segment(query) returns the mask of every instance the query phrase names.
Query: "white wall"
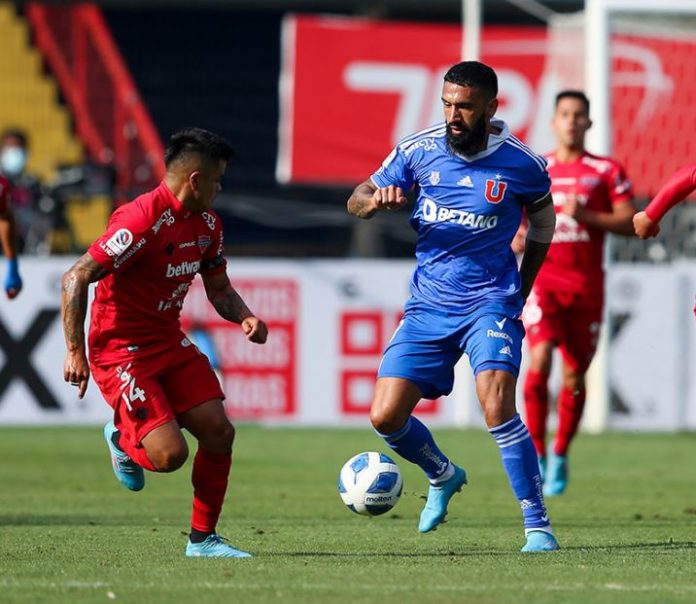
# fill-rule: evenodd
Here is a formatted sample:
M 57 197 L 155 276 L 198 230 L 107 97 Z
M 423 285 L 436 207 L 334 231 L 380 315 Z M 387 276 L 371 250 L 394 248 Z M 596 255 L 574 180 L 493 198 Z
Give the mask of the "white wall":
M 245 343 L 237 327 L 220 322 L 205 300 L 200 283 L 192 289 L 184 311 L 185 322 L 205 326 L 217 348 L 230 416 L 237 419 L 283 424 L 368 426 L 367 411 L 379 355 L 396 325 L 407 294 L 412 262 L 406 261 L 246 261 L 230 259 L 230 275 L 252 308 L 271 325 L 271 335 L 265 348 Z M 691 307 L 696 286 L 696 266 L 658 267 L 631 265 L 613 267 L 607 288 L 610 312 L 625 317 L 623 326 L 598 362 L 609 361 L 610 386 L 626 407 L 610 413 L 607 421 L 610 428 L 650 430 L 696 429 L 696 329 Z M 93 382 L 84 401 L 77 401 L 75 390 L 62 381 L 64 347 L 59 315 L 61 273 L 71 265 L 73 258 L 22 259 L 25 289 L 16 301 L 0 300 L 0 424 L 35 423 L 48 424 L 103 423 L 110 415 Z M 417 413 L 433 425 L 483 425 L 466 361 L 458 369 L 459 381 L 453 395 L 437 402 L 423 402 Z

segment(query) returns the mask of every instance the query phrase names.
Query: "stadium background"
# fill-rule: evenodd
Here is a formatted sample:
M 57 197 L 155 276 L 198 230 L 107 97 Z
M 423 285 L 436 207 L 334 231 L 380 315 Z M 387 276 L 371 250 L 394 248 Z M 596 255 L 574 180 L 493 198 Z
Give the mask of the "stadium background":
M 108 412 L 94 389 L 80 404 L 61 379 L 62 339 L 57 311 L 59 275 L 102 229 L 111 210 L 161 178 L 160 151 L 169 134 L 186 125 L 203 126 L 227 136 L 238 152 L 216 206 L 225 223 L 231 276 L 274 331 L 266 351 L 251 351 L 237 335 L 214 320 L 195 289 L 185 311 L 186 326 L 211 342 L 227 389 L 230 414 L 238 418 L 285 424 L 364 425 L 376 363 L 406 296 L 414 240 L 404 214 L 360 223 L 345 214 L 345 201 L 353 185 L 371 173 L 400 135 L 437 120 L 438 83 L 443 67 L 458 60 L 461 41 L 460 2 L 288 2 L 284 1 L 51 4 L 0 4 L 0 128 L 21 127 L 31 140 L 29 169 L 42 179 L 42 194 L 31 208 L 31 224 L 48 225 L 24 258 L 25 290 L 17 303 L 0 302 L 1 337 L 5 360 L 0 376 L 0 423 L 96 423 Z M 696 348 L 690 305 L 696 286 L 696 209 L 686 204 L 667 216 L 660 239 L 649 242 L 612 237 L 608 297 L 611 322 L 596 365 L 587 428 L 696 429 L 696 381 L 691 377 Z M 695 131 L 696 25 L 687 17 L 667 36 L 658 24 L 615 31 L 611 107 L 614 154 L 629 169 L 642 207 L 669 172 L 696 156 L 688 131 Z M 552 12 L 564 14 L 582 9 L 582 2 L 514 2 L 487 0 L 483 5 L 482 57 L 501 73 L 501 114 L 538 152 L 550 149 L 549 115 L 554 92 L 564 82 L 582 85 L 582 51 L 573 48 L 559 75 L 557 30 L 547 26 Z M 441 425 L 482 425 L 465 365 L 453 396 L 422 406 L 419 411 Z

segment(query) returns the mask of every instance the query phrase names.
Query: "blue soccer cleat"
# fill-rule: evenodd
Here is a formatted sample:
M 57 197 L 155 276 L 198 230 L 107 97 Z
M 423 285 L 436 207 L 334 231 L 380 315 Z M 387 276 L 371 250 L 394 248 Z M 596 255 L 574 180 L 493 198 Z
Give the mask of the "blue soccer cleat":
M 232 547 L 225 538 L 213 533 L 200 543 L 192 543 L 189 539 L 186 549 L 186 556 L 191 557 L 207 557 L 230 558 L 249 558 L 254 557 L 249 553 Z
M 114 444 L 112 438 L 117 429 L 111 420 L 104 427 L 104 437 L 107 443 L 111 456 L 113 470 L 116 477 L 121 484 L 132 491 L 141 491 L 144 487 L 145 481 L 143 468 L 138 465 L 123 451 Z
M 463 485 L 467 484 L 467 479 L 466 472 L 461 468 L 454 466 L 454 475 L 444 482 L 437 485 L 430 485 L 426 504 L 420 516 L 420 520 L 418 530 L 422 533 L 431 531 L 444 521 L 447 511 L 448 503 L 454 494 L 461 491 Z
M 552 452 L 549 453 L 545 477 L 544 481 L 543 494 L 549 497 L 557 496 L 563 494 L 567 487 L 568 481 L 568 461 L 566 456 L 559 456 Z
M 526 553 L 542 552 L 555 551 L 560 549 L 560 547 L 557 540 L 553 534 L 540 530 L 532 530 L 526 534 L 527 541 L 524 547 L 522 547 L 520 551 Z
M 540 475 L 542 483 L 542 485 L 545 479 L 547 466 L 547 460 L 546 456 L 539 456 L 538 460 L 539 462 Z

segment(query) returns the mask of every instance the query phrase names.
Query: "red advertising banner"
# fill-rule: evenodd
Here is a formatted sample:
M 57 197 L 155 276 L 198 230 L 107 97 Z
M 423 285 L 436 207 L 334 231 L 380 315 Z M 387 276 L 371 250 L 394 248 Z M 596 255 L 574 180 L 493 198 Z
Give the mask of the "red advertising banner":
M 297 412 L 296 389 L 296 350 L 297 334 L 296 325 L 299 304 L 297 283 L 292 279 L 235 279 L 232 284 L 248 305 L 269 325 L 269 339 L 264 345 L 249 343 L 241 329 L 222 319 L 208 301 L 200 279 L 194 280 L 182 312 L 182 326 L 199 348 L 206 353 L 220 376 L 226 396 L 225 404 L 228 414 L 235 419 L 249 419 L 292 416 Z
M 384 22 L 357 19 L 290 15 L 284 22 L 279 155 L 276 174 L 281 182 L 357 184 L 375 171 L 398 140 L 411 133 L 442 120 L 441 95 L 442 76 L 448 67 L 459 60 L 461 33 L 459 26 Z M 696 96 L 696 42 L 642 36 L 615 36 L 613 46 L 613 108 L 614 156 L 625 165 L 640 194 L 654 192 L 662 180 L 683 162 L 696 157 L 696 144 L 683 132 L 696 132 L 696 114 L 693 110 L 693 100 Z M 549 72 L 547 29 L 539 27 L 485 27 L 482 36 L 482 60 L 497 69 L 500 87 L 498 115 L 508 123 L 514 133 L 540 152 L 550 151 L 554 143 L 549 123 L 558 82 Z
M 379 364 L 383 351 L 402 318 L 402 312 L 385 312 L 379 308 L 372 310 L 345 310 L 340 315 L 339 368 L 339 397 L 341 413 L 346 416 L 369 416 Z M 441 399 L 432 400 L 424 399 L 417 405 L 416 414 L 420 416 L 431 416 L 442 411 Z

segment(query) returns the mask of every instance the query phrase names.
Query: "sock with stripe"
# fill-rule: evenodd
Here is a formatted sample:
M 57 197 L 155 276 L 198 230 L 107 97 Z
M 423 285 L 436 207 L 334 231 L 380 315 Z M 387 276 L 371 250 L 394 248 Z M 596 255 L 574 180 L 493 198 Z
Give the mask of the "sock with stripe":
M 454 467 L 436 444 L 432 435 L 426 426 L 416 418 L 411 416 L 403 427 L 394 433 L 388 434 L 376 433 L 382 437 L 390 448 L 403 458 L 419 466 L 425 473 L 432 483 L 436 484 L 450 477 L 454 472 Z
M 550 533 L 550 524 L 542 493 L 542 486 L 537 455 L 529 433 L 519 415 L 515 414 L 513 418 L 498 426 L 489 429 L 490 434 L 494 437 L 499 447 L 504 468 L 507 474 L 512 489 L 519 502 L 523 513 L 525 530 L 545 530 Z

